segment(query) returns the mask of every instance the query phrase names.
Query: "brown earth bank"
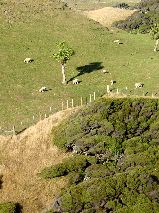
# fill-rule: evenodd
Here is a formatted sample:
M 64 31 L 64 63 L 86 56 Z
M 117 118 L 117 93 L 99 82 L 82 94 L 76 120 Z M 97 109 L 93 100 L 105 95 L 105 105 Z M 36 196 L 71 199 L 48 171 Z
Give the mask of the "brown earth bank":
M 39 122 L 35 125 L 29 128 L 25 131 L 19 135 L 12 137 L 6 137 L 0 136 L 0 172 L 3 176 L 2 182 L 2 186 L 0 190 L 0 203 L 11 201 L 20 203 L 23 207 L 23 212 L 36 213 L 40 212 L 52 203 L 55 197 L 66 184 L 67 180 L 63 178 L 51 180 L 45 180 L 40 178 L 37 174 L 44 168 L 51 165 L 56 164 L 60 162 L 69 155 L 61 151 L 55 146 L 52 145 L 51 140 L 51 131 L 53 127 L 57 125 L 74 111 L 70 109 L 63 111 L 59 112 Z
M 116 8 L 110 7 L 104 7 L 104 8 L 96 10 L 88 11 L 84 11 L 84 14 L 89 18 L 94 20 L 98 22 L 104 26 L 110 27 L 111 26 L 113 22 L 126 19 L 126 18 L 131 15 L 136 11 L 134 10 L 129 10 Z

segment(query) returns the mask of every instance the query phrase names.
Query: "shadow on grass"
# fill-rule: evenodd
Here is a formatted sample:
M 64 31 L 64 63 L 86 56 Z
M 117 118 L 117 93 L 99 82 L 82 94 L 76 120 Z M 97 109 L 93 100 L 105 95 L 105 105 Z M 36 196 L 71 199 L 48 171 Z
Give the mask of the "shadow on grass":
M 90 63 L 90 64 L 78 67 L 76 69 L 78 73 L 77 75 L 71 78 L 67 81 L 67 83 L 72 81 L 76 78 L 84 74 L 93 72 L 94 71 L 99 70 L 105 67 L 101 65 L 103 63 L 101 62 L 94 62 Z

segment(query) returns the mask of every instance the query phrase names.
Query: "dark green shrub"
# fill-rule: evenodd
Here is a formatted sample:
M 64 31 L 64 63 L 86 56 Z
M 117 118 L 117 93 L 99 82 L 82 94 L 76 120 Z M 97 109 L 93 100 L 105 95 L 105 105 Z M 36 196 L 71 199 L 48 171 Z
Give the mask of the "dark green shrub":
M 84 170 L 88 165 L 90 165 L 86 157 L 84 156 L 77 156 L 74 158 L 70 158 L 61 163 L 44 169 L 40 174 L 43 178 L 51 178 L 58 177 L 66 175 L 71 172 L 76 171 Z
M 60 204 L 61 211 L 73 213 L 76 212 L 111 212 L 120 213 L 131 212 L 135 213 L 138 211 L 145 213 L 146 209 L 150 212 L 159 212 L 159 159 L 159 154 L 158 150 L 159 140 L 159 104 L 158 100 L 152 99 L 130 99 L 126 98 L 122 99 L 108 99 L 100 98 L 98 101 L 78 112 L 73 116 L 61 124 L 62 132 L 59 126 L 55 132 L 53 139 L 56 145 L 60 147 L 71 147 L 74 152 L 77 151 L 78 154 L 58 165 L 54 166 L 47 170 L 42 171 L 44 177 L 49 178 L 69 174 L 69 186 L 61 193 L 60 200 Z
M 150 30 L 151 26 L 159 22 L 159 1 L 157 0 L 152 0 L 144 1 L 146 0 L 141 0 L 141 1 L 136 7 L 137 11 L 125 20 L 121 21 L 118 21 L 113 24 L 113 26 L 115 26 L 121 29 L 127 30 L 131 32 L 134 31 L 141 33 L 148 33 Z
M 17 204 L 10 202 L 6 203 L 1 203 L 0 206 L 0 213 L 17 213 L 17 209 L 16 211 L 17 207 Z

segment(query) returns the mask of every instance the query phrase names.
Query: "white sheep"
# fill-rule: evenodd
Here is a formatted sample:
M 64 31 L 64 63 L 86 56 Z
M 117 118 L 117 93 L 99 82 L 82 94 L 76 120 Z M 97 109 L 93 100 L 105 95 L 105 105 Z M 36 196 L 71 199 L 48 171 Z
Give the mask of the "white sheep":
M 78 84 L 79 82 L 79 80 L 77 78 L 73 80 L 73 84 Z
M 119 43 L 121 41 L 119 40 L 114 40 L 114 43 Z
M 111 80 L 110 82 L 112 86 L 115 82 L 116 84 L 116 81 L 115 80 Z
M 49 90 L 44 86 L 40 88 L 39 91 L 40 92 L 45 92 Z
M 120 44 L 124 44 L 119 40 L 114 40 L 114 43 Z
M 30 63 L 34 60 L 30 58 L 26 58 L 24 61 L 24 63 Z
M 145 85 L 143 83 L 139 82 L 140 83 L 135 83 L 135 88 L 138 89 L 136 88 L 141 88 Z
M 106 74 L 104 73 L 110 73 L 108 71 L 104 69 L 103 71 L 102 69 L 102 73 Z

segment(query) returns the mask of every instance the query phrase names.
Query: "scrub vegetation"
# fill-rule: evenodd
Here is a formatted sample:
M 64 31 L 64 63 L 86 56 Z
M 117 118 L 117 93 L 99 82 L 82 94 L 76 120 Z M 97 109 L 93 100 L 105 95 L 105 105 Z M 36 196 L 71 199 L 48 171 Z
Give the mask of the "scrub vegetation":
M 68 151 L 73 151 L 74 155 L 68 159 L 57 165 L 46 168 L 41 172 L 41 176 L 46 179 L 68 175 L 69 181 L 69 185 L 61 194 L 55 202 L 54 207 L 50 212 L 113 212 L 134 212 L 148 213 L 159 212 L 159 151 L 158 147 L 159 139 L 159 101 L 154 99 L 108 99 L 102 98 L 86 108 L 81 110 L 54 129 L 52 133 L 53 137 L 53 143 L 59 147 Z

